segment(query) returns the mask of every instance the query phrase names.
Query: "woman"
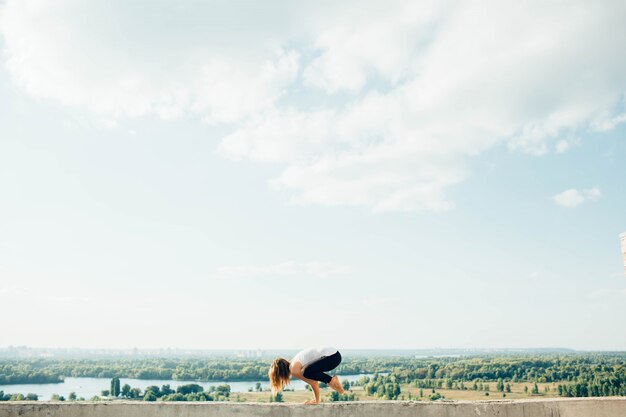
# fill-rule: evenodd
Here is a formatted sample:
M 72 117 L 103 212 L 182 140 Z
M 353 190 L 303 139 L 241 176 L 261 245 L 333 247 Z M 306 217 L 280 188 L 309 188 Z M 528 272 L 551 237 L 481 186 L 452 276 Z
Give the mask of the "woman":
M 305 404 L 318 404 L 320 401 L 319 386 L 318 381 L 324 382 L 342 395 L 344 391 L 338 377 L 336 375 L 332 377 L 325 373 L 337 367 L 340 363 L 342 359 L 341 355 L 337 349 L 332 347 L 310 347 L 299 352 L 289 361 L 283 358 L 276 358 L 270 366 L 269 376 L 272 393 L 281 392 L 284 385 L 288 385 L 291 375 L 309 384 L 314 392 L 315 399 L 306 401 Z

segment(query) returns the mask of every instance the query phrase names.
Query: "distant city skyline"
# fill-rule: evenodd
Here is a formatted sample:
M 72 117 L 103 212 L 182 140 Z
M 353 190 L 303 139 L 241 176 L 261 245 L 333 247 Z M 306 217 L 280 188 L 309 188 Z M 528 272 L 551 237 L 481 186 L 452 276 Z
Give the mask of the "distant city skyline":
M 552 3 L 486 1 L 315 2 L 243 1 L 0 0 L 0 316 L 3 320 L 0 345 L 103 348 L 267 349 L 327 345 L 350 348 L 502 348 L 563 347 L 585 350 L 626 350 L 626 267 L 619 235 L 626 230 L 626 2 L 614 1 Z
M 0 347 L 0 357 L 11 358 L 54 358 L 127 357 L 139 356 L 150 357 L 204 357 L 221 356 L 249 358 L 272 358 L 278 355 L 295 355 L 299 349 L 288 348 L 258 349 L 201 349 L 167 348 L 140 349 L 136 348 L 118 349 L 79 348 L 64 347 L 54 348 L 19 346 Z M 469 356 L 473 355 L 498 354 L 502 355 L 523 353 L 542 354 L 565 354 L 590 351 L 577 350 L 566 348 L 435 348 L 413 349 L 363 349 L 342 347 L 342 352 L 351 357 L 363 356 L 370 357 L 408 356 L 421 357 Z

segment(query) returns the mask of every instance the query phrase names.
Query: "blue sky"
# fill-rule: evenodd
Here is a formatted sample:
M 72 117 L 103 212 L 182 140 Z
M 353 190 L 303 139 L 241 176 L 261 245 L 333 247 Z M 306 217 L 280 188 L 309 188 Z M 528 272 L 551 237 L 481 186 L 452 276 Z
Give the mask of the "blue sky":
M 617 234 L 626 231 L 626 105 L 626 61 L 619 52 L 626 48 L 625 7 L 621 2 L 571 3 L 554 5 L 495 2 L 416 2 L 372 3 L 355 11 L 355 4 L 296 4 L 227 2 L 17 1 L 0 1 L 0 315 L 5 319 L 0 345 L 104 347 L 293 348 L 320 343 L 349 348 L 514 347 L 569 347 L 583 349 L 626 349 L 626 281 Z

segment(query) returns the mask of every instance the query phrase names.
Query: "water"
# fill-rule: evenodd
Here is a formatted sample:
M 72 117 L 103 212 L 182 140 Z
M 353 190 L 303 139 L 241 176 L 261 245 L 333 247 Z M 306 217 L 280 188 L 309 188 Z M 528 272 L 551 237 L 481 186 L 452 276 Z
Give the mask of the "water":
M 106 378 L 66 377 L 63 383 L 49 384 L 22 384 L 0 385 L 0 390 L 7 394 L 21 393 L 25 395 L 29 393 L 33 393 L 37 394 L 40 400 L 49 400 L 53 394 L 59 394 L 67 399 L 71 391 L 75 392 L 78 398 L 82 397 L 87 400 L 96 395 L 101 396 L 101 391 L 110 389 L 110 379 Z M 160 387 L 163 385 L 169 384 L 172 389 L 176 389 L 178 386 L 193 383 L 203 386 L 205 390 L 212 386 L 217 386 L 221 384 L 228 384 L 231 388 L 231 392 L 247 392 L 251 387 L 254 391 L 257 382 L 260 382 L 263 389 L 269 389 L 269 380 L 253 381 L 212 381 L 208 382 L 165 380 L 153 380 L 120 378 L 120 387 L 127 384 L 134 388 L 139 388 L 143 391 L 146 387 L 153 385 Z M 301 390 L 305 389 L 306 382 L 293 378 L 288 388 L 291 389 Z M 373 374 L 365 374 L 363 375 L 340 375 L 341 380 L 355 381 L 364 376 L 370 376 Z

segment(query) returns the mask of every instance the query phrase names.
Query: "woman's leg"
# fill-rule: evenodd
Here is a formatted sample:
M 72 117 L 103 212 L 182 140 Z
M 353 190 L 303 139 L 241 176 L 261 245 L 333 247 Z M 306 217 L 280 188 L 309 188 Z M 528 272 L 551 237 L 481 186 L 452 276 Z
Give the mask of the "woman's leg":
M 325 373 L 326 372 L 336 368 L 340 363 L 342 359 L 340 353 L 336 352 L 335 354 L 329 356 L 323 357 L 316 361 L 308 365 L 303 372 L 303 376 L 310 379 L 323 382 L 327 384 L 331 382 L 332 377 Z

